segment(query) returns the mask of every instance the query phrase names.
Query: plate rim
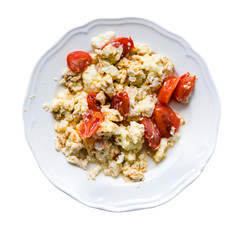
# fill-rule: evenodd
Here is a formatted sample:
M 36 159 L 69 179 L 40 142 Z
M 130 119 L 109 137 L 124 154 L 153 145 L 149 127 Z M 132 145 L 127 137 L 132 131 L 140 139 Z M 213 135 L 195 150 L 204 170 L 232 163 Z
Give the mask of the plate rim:
M 145 209 L 155 207 L 163 204 L 171 200 L 197 179 L 200 176 L 214 152 L 216 145 L 221 112 L 221 107 L 219 95 L 206 63 L 200 55 L 194 51 L 187 41 L 181 37 L 169 31 L 157 24 L 143 18 L 127 17 L 125 18 L 101 18 L 93 20 L 81 26 L 71 29 L 65 34 L 48 50 L 41 56 L 34 67 L 28 83 L 28 85 L 24 100 L 22 111 L 25 137 L 39 167 L 48 180 L 56 187 L 71 197 L 85 205 L 90 207 L 113 212 L 122 212 Z M 70 38 L 75 34 L 79 32 L 88 32 L 92 27 L 103 24 L 126 24 L 129 23 L 137 23 L 149 27 L 174 40 L 181 44 L 184 48 L 186 55 L 190 56 L 196 60 L 203 71 L 207 75 L 209 80 L 209 85 L 214 93 L 214 104 L 216 113 L 215 117 L 215 121 L 214 137 L 208 150 L 202 158 L 202 167 L 198 169 L 181 184 L 167 195 L 165 198 L 160 198 L 154 201 L 148 202 L 139 202 L 134 204 L 117 207 L 112 206 L 102 203 L 97 203 L 85 200 L 78 196 L 74 195 L 74 193 L 67 192 L 47 170 L 41 164 L 41 159 L 39 159 L 37 150 L 34 146 L 32 142 L 30 142 L 31 135 L 27 126 L 27 115 L 25 111 L 31 103 L 29 100 L 31 89 L 36 72 L 44 62 L 66 42 Z

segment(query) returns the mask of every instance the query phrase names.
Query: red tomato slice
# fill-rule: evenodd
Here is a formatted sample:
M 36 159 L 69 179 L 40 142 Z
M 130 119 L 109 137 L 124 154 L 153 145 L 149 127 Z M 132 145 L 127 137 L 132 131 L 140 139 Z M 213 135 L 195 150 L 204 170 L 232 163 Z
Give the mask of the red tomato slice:
M 102 113 L 92 110 L 88 110 L 83 117 L 82 122 L 81 121 L 78 131 L 78 135 L 79 133 L 80 138 L 87 138 L 91 137 L 94 133 L 96 133 L 100 126 L 100 124 L 104 119 L 104 115 L 103 117 Z
M 88 95 L 87 100 L 88 105 L 89 109 L 91 109 L 95 111 L 101 111 L 101 103 L 100 101 L 96 99 L 96 97 L 98 93 L 99 92 L 92 92 L 92 93 Z
M 76 51 L 68 54 L 67 59 L 67 64 L 70 70 L 72 70 L 74 72 L 81 72 L 85 70 L 91 63 L 92 62 L 92 58 L 89 54 L 89 53 L 82 51 Z
M 164 103 L 168 103 L 172 95 L 172 94 L 176 87 L 179 81 L 179 77 L 173 76 L 166 78 L 162 87 L 160 90 L 158 97 L 159 102 Z
M 165 137 L 167 138 L 171 136 L 170 132 L 172 127 L 173 127 L 175 128 L 175 132 L 178 131 L 180 124 L 180 120 L 174 111 L 166 104 L 161 103 L 156 105 L 151 118 L 155 122 L 158 129 L 161 137 Z
M 130 105 L 129 98 L 127 92 L 118 92 L 120 93 L 116 93 L 112 101 L 110 109 L 111 108 L 118 110 L 121 115 L 125 121 L 129 113 L 130 109 Z
M 180 103 L 188 103 L 192 92 L 194 89 L 195 85 L 196 75 L 192 76 L 191 76 L 189 72 L 180 77 L 180 80 L 175 90 L 174 95 L 174 99 Z
M 159 147 L 161 139 L 160 137 L 160 133 L 155 124 L 151 119 L 152 118 L 144 117 L 143 118 L 141 121 L 141 124 L 143 124 L 145 128 L 145 134 L 144 136 L 147 143 L 149 147 L 153 150 L 155 150 Z
M 100 49 L 102 49 L 106 46 L 110 44 L 115 47 L 118 48 L 121 44 L 123 47 L 123 52 L 121 57 L 123 57 L 128 53 L 129 53 L 134 46 L 134 44 L 130 36 L 129 38 L 124 37 L 119 37 L 121 38 L 117 38 L 106 44 Z

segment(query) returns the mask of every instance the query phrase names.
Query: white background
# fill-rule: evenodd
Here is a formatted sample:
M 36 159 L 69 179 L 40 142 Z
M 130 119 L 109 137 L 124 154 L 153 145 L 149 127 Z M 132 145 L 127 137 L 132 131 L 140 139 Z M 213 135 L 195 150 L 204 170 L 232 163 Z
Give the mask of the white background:
M 98 1 L 72 1 L 30 1 L 22 0 L 20 1 L 1 1 L 0 7 L 1 11 L 0 18 L 1 32 L 0 43 L 1 89 L 0 93 L 1 103 L 1 121 L 0 202 L 0 239 L 109 239 L 196 239 L 240 239 L 240 198 L 239 194 L 240 190 L 239 121 L 239 95 L 240 81 L 239 77 L 240 33 L 239 27 L 240 19 L 238 0 L 219 1 L 203 0 L 199 1 L 175 0 L 156 1 L 152 0 L 142 1 L 110 1 L 106 0 Z M 84 24 L 96 18 L 114 18 L 117 17 L 142 17 L 153 21 L 165 28 L 185 38 L 190 44 L 205 60 L 208 65 L 220 96 L 222 112 L 216 149 L 204 172 L 198 179 L 175 198 L 162 206 L 151 209 L 124 213 L 114 213 L 97 210 L 84 206 L 57 189 L 47 180 L 40 170 L 25 140 L 23 128 L 22 113 L 22 104 L 32 69 L 42 54 L 70 29 Z

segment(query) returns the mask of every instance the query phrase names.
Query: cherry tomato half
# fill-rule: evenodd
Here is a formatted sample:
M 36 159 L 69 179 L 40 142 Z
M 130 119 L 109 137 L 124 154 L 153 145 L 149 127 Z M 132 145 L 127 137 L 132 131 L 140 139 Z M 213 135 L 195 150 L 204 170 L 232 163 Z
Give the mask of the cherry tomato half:
M 96 97 L 98 93 L 99 92 L 93 92 L 89 94 L 87 98 L 87 101 L 89 109 L 91 109 L 95 111 L 100 111 L 101 109 L 101 103 L 100 101 L 96 99 Z
M 121 115 L 125 121 L 128 115 L 130 110 L 130 106 L 129 97 L 127 93 L 128 92 L 118 92 L 120 93 L 116 93 L 112 101 L 110 108 L 118 110 Z
M 168 103 L 172 95 L 172 94 L 176 87 L 179 81 L 179 77 L 173 76 L 172 76 L 165 79 L 162 88 L 160 90 L 158 97 L 159 102 L 164 103 Z
M 141 124 L 143 124 L 145 128 L 145 134 L 144 136 L 147 143 L 149 147 L 153 150 L 155 150 L 159 147 L 161 139 L 160 137 L 160 133 L 155 124 L 151 119 L 152 118 L 144 117 L 143 118 L 141 121 Z
M 178 84 L 175 90 L 174 95 L 174 99 L 180 103 L 188 103 L 192 92 L 194 89 L 195 85 L 196 75 L 192 76 L 191 76 L 189 72 L 181 76 Z
M 121 57 L 123 57 L 128 53 L 129 53 L 134 46 L 134 44 L 130 36 L 129 38 L 123 37 L 119 37 L 121 38 L 117 38 L 106 44 L 100 49 L 102 49 L 106 46 L 110 44 L 115 47 L 118 48 L 121 44 L 123 48 L 123 52 Z
M 180 120 L 176 114 L 167 104 L 161 103 L 160 104 L 156 104 L 156 105 L 151 118 L 155 122 L 158 129 L 161 137 L 165 137 L 167 138 L 171 136 L 170 131 L 171 133 L 171 128 L 173 127 L 175 128 L 175 132 L 178 131 L 180 124 Z
M 100 123 L 104 120 L 104 116 L 100 112 L 92 110 L 88 110 L 84 115 L 81 123 L 80 124 L 78 131 L 79 136 L 82 138 L 87 138 L 91 137 L 94 133 L 96 133 L 100 126 Z
M 89 53 L 82 51 L 76 51 L 68 54 L 67 59 L 67 64 L 70 70 L 72 70 L 74 72 L 81 72 L 85 70 L 91 63 L 92 62 L 92 58 L 89 54 Z

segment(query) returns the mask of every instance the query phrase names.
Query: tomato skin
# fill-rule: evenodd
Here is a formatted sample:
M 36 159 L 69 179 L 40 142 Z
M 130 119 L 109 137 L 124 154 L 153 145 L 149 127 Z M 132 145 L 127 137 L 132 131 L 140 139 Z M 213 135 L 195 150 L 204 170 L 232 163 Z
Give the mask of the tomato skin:
M 189 72 L 181 76 L 178 84 L 175 90 L 174 95 L 173 95 L 175 100 L 180 103 L 188 103 L 192 92 L 194 89 L 195 85 L 196 75 L 192 76 L 191 76 Z
M 161 137 L 165 137 L 168 138 L 172 136 L 170 133 L 171 132 L 171 128 L 174 127 L 176 132 L 178 131 L 180 124 L 180 120 L 176 114 L 168 105 L 163 103 L 158 103 L 160 104 L 156 104 L 156 105 L 151 118 L 155 122 L 158 129 Z
M 79 126 L 78 133 L 81 139 L 82 138 L 87 138 L 91 137 L 94 133 L 96 133 L 100 126 L 100 124 L 103 120 L 104 122 L 104 116 L 100 112 L 92 110 L 88 110 L 84 115 L 82 121 Z
M 101 111 L 101 103 L 100 101 L 96 99 L 96 97 L 99 92 L 93 92 L 89 94 L 87 98 L 88 108 L 91 109 L 95 111 Z
M 92 62 L 92 58 L 89 54 L 89 53 L 82 51 L 76 51 L 68 54 L 67 59 L 67 64 L 70 70 L 72 70 L 74 72 L 81 72 L 85 70 L 91 63 Z
M 129 38 L 123 37 L 119 37 L 121 38 L 117 38 L 106 44 L 101 48 L 101 50 L 106 46 L 110 44 L 115 47 L 118 48 L 121 44 L 123 47 L 123 52 L 121 57 L 123 57 L 131 51 L 131 50 L 134 46 L 133 40 L 132 40 L 130 36 Z
M 167 78 L 166 78 L 161 89 L 160 90 L 158 97 L 159 102 L 164 103 L 168 103 L 172 95 L 172 94 L 177 86 L 180 79 L 176 76 L 172 76 Z
M 118 92 L 120 93 L 116 93 L 112 101 L 110 108 L 118 110 L 121 115 L 123 117 L 124 121 L 128 116 L 130 109 L 130 104 L 129 97 L 127 93 L 128 92 Z
M 159 146 L 161 141 L 160 133 L 154 122 L 148 117 L 143 117 L 142 121 L 141 119 L 141 124 L 143 124 L 145 128 L 144 136 L 146 141 L 148 145 L 152 150 L 156 150 Z

